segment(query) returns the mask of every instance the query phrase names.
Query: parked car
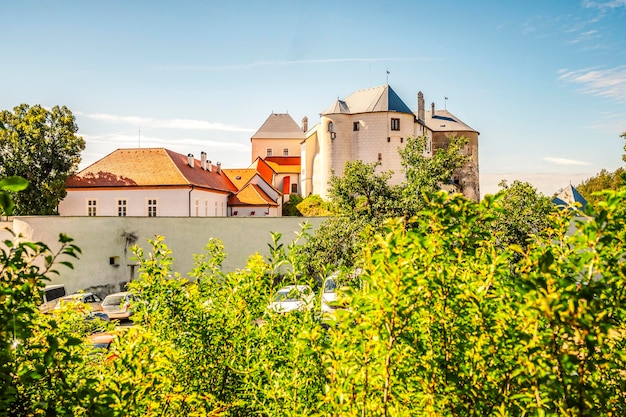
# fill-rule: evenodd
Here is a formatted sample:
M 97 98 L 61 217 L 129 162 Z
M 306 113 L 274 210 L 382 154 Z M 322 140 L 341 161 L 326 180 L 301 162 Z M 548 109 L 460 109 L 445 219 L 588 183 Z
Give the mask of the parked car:
M 59 298 L 54 310 L 60 310 L 64 305 L 68 305 L 81 303 L 88 306 L 93 311 L 97 311 L 101 310 L 101 305 L 103 300 L 96 294 L 89 292 L 83 293 L 78 293 L 67 295 L 63 297 Z
M 42 303 L 39 307 L 39 310 L 44 313 L 49 313 L 56 306 L 58 299 L 66 295 L 66 290 L 64 284 L 56 284 L 54 285 L 48 285 L 43 289 Z
M 88 340 L 92 347 L 96 349 L 101 349 L 108 350 L 112 342 L 117 336 L 116 334 L 109 332 L 102 332 L 98 333 L 95 333 L 88 336 Z
M 130 292 L 121 292 L 107 295 L 102 303 L 102 311 L 107 314 L 110 319 L 128 319 L 132 314 L 132 310 L 131 305 L 135 298 L 134 294 Z
M 269 309 L 279 313 L 284 313 L 297 310 L 309 310 L 313 308 L 314 300 L 315 295 L 309 285 L 289 285 L 277 291 L 274 296 L 267 309 Z

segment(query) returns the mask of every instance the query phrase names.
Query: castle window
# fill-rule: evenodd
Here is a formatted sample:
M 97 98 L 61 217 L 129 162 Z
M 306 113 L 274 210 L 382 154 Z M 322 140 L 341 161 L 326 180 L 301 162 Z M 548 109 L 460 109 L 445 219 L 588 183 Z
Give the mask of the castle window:
M 328 125 L 328 131 L 330 132 L 334 132 L 334 127 L 333 122 L 329 122 Z
M 390 143 L 391 139 L 390 137 L 387 137 L 387 142 Z
M 360 127 L 360 123 L 357 121 L 358 122 L 353 122 L 353 131 L 359 131 Z
M 401 143 L 403 143 L 403 137 L 401 137 L 400 140 Z
M 382 162 L 382 153 L 378 153 L 378 162 Z
M 391 121 L 391 130 L 397 131 L 400 130 L 400 119 L 398 118 L 392 118 Z
M 266 151 L 266 156 L 271 157 L 273 153 L 273 152 L 272 148 L 267 148 Z

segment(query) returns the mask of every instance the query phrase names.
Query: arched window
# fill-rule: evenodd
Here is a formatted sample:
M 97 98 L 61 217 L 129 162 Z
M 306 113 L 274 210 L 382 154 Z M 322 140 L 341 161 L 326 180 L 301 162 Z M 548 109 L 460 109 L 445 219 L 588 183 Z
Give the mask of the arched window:
M 328 123 L 328 131 L 330 132 L 334 132 L 334 126 L 332 121 L 331 121 L 329 122 Z

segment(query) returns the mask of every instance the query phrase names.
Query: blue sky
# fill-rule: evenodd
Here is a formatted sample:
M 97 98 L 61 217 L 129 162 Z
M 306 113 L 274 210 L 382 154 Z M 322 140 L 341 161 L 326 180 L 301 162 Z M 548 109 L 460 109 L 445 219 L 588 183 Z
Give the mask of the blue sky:
M 353 91 L 385 84 L 387 80 L 409 107 L 415 109 L 417 91 L 423 91 L 427 105 L 446 108 L 479 132 L 479 158 L 482 194 L 495 192 L 501 179 L 528 181 L 548 196 L 571 183 L 575 185 L 603 169 L 621 167 L 624 141 L 618 136 L 626 130 L 626 0 L 430 1 L 184 1 L 0 1 L 0 32 L 2 56 L 0 67 L 0 109 L 11 109 L 18 104 L 65 105 L 73 111 L 86 144 L 81 169 L 120 147 L 165 147 L 184 154 L 207 152 L 209 159 L 231 169 L 250 165 L 250 138 L 272 112 L 288 112 L 298 123 L 307 115 L 310 127 L 336 98 L 344 98 Z

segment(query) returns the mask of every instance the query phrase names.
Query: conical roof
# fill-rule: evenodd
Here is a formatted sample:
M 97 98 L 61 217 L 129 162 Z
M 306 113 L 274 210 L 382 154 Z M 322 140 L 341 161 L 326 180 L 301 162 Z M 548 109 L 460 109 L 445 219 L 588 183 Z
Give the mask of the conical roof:
M 389 85 L 385 84 L 377 87 L 356 91 L 343 100 L 338 100 L 325 111 L 323 115 L 329 114 L 348 113 L 355 114 L 359 113 L 382 112 L 393 111 L 403 113 L 413 114 L 410 108 L 406 105 Z

